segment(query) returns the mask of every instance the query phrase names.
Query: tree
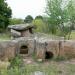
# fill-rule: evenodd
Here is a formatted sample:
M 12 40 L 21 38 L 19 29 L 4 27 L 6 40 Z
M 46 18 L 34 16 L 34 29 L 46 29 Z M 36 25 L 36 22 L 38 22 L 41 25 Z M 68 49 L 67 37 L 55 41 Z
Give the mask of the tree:
M 36 20 L 32 20 L 34 21 L 32 22 L 34 26 L 35 24 L 36 30 L 35 28 L 35 32 L 39 32 L 46 33 L 46 26 L 43 20 L 41 19 L 34 19 Z
M 17 18 L 14 18 L 10 19 L 10 20 L 9 24 L 12 25 L 19 24 L 23 24 L 24 22 L 24 20 L 22 19 Z
M 62 0 L 47 0 L 47 6 L 46 10 L 47 8 L 46 12 L 49 18 L 48 21 L 51 29 L 50 29 L 53 35 L 54 34 L 55 34 L 58 26 L 59 26 L 60 23 L 62 23 L 62 16 L 63 12 L 61 8 L 61 6 Z
M 43 17 L 40 15 L 39 15 L 34 18 L 36 19 L 42 19 L 43 21 Z
M 33 17 L 30 15 L 26 16 L 26 17 L 24 21 L 26 23 L 31 23 L 33 21 Z
M 69 16 L 69 20 L 71 24 L 70 25 L 70 30 L 68 40 L 70 37 L 71 31 L 75 29 L 75 3 L 74 5 L 75 2 L 72 0 L 70 0 L 67 6 L 68 16 Z
M 74 17 L 75 15 L 74 14 L 75 14 L 75 10 L 74 7 L 72 3 L 73 3 L 72 0 L 69 0 L 66 4 L 64 4 L 64 0 L 47 0 L 47 7 L 46 7 L 46 12 L 48 16 L 48 21 L 47 21 L 49 24 L 48 25 L 52 34 L 55 34 L 57 33 L 60 32 L 60 34 L 59 35 L 66 37 L 66 35 L 68 35 L 69 33 L 71 33 L 72 28 L 73 24 L 68 25 L 68 26 L 64 25 L 64 23 L 66 23 L 70 21 L 73 23 L 74 22 Z M 65 5 L 65 6 L 64 6 Z M 74 13 L 74 14 L 73 14 Z
M 7 28 L 5 27 L 7 27 L 9 23 L 9 19 L 11 16 L 12 12 L 10 8 L 9 6 L 8 8 L 8 4 L 4 1 L 6 0 L 0 0 L 0 31 L 4 31 L 3 30 Z

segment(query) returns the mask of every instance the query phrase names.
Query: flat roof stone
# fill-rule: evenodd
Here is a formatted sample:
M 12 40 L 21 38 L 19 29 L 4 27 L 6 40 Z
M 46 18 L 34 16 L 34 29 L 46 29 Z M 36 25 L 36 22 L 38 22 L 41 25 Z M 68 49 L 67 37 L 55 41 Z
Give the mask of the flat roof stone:
M 34 28 L 34 25 L 30 24 L 18 24 L 14 25 L 9 25 L 8 27 L 9 29 L 13 29 L 17 31 L 22 31 L 26 30 L 30 28 Z

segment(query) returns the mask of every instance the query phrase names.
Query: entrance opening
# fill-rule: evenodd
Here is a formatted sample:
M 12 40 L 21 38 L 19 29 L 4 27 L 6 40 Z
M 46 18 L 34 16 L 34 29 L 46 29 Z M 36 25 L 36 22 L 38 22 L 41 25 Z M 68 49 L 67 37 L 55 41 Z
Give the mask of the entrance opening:
M 24 45 L 25 46 L 21 46 L 20 50 L 20 54 L 28 54 L 28 47 Z
M 33 33 L 32 28 L 29 28 L 29 31 L 32 35 Z
M 46 51 L 45 54 L 45 59 L 49 59 L 53 58 L 53 53 L 49 51 Z

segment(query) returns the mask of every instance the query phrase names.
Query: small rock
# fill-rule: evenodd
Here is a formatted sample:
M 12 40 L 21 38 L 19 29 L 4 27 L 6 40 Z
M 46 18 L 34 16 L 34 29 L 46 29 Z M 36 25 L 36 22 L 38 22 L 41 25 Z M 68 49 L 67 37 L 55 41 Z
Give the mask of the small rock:
M 33 75 L 46 75 L 44 73 L 40 71 L 37 71 L 32 74 Z
M 36 60 L 39 62 L 40 62 L 44 61 L 41 59 Z
M 32 61 L 28 60 L 27 63 L 28 64 L 32 63 Z

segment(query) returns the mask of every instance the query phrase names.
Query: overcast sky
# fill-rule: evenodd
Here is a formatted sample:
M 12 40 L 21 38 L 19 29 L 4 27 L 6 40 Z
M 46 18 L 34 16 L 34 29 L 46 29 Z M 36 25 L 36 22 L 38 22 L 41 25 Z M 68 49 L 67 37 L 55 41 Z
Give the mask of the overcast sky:
M 11 7 L 13 15 L 12 13 L 12 17 L 19 18 L 23 18 L 23 19 L 28 15 L 32 15 L 34 17 L 38 15 L 43 15 L 45 11 L 46 4 L 45 0 L 7 0 L 8 5 Z

